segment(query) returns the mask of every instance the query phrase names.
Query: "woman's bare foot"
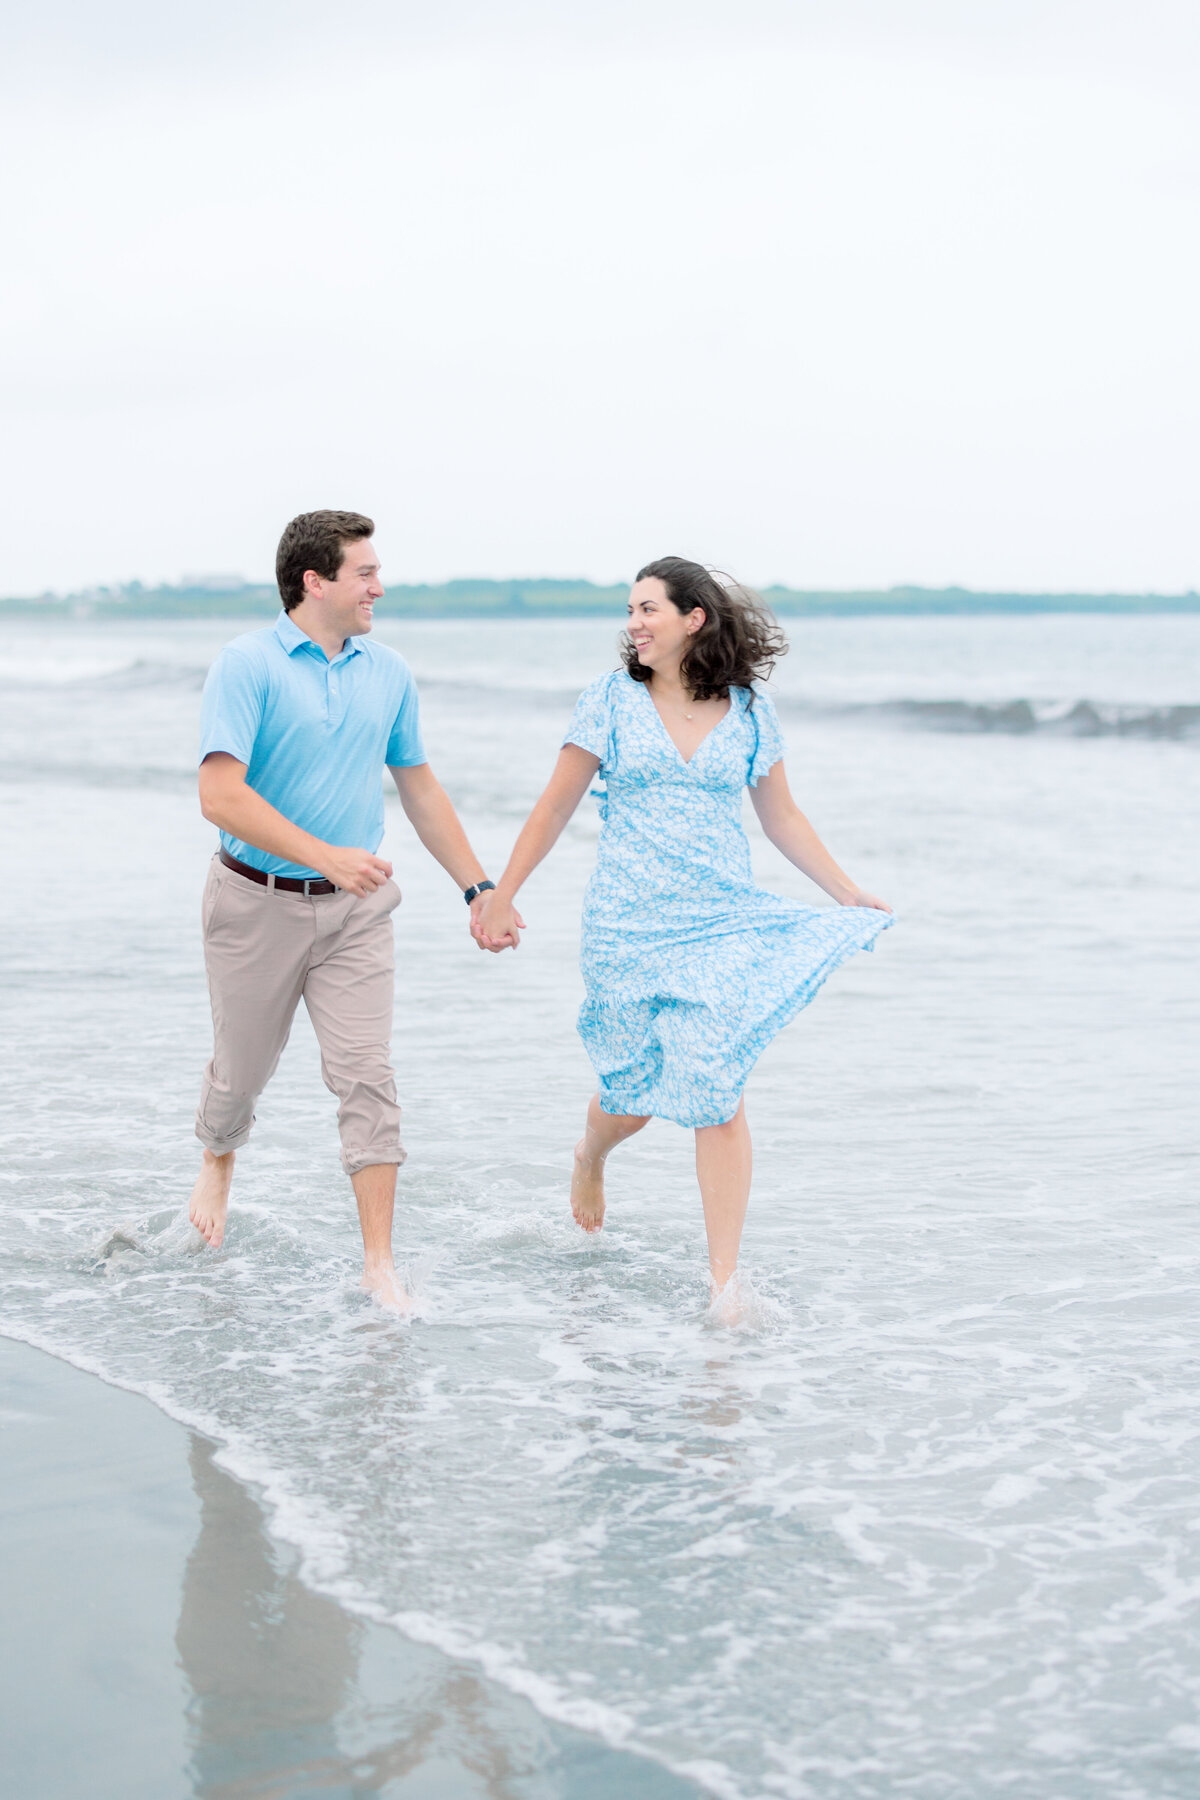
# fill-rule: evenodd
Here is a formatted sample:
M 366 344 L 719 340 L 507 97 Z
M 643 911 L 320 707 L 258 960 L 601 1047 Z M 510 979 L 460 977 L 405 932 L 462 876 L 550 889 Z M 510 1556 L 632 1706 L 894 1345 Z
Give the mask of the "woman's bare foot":
M 189 1219 L 214 1250 L 219 1247 L 223 1241 L 230 1188 L 236 1155 L 233 1151 L 217 1156 L 205 1148 L 202 1167 L 191 1194 L 189 1206 Z
M 389 1311 L 408 1316 L 413 1310 L 412 1300 L 400 1282 L 391 1264 L 373 1264 L 365 1267 L 360 1284 L 361 1289 L 371 1295 L 379 1305 Z
M 744 1321 L 746 1307 L 745 1296 L 736 1269 L 722 1281 L 710 1269 L 710 1287 L 709 1318 L 715 1323 L 729 1327 L 736 1327 Z
M 605 1207 L 602 1158 L 594 1161 L 585 1159 L 586 1137 L 576 1146 L 571 1187 L 571 1209 L 576 1222 L 581 1228 L 589 1232 L 599 1232 L 603 1226 Z
M 577 1224 L 588 1233 L 600 1232 L 606 1215 L 603 1176 L 605 1159 L 614 1146 L 638 1132 L 649 1122 L 649 1115 L 606 1114 L 601 1107 L 598 1095 L 593 1095 L 588 1109 L 586 1134 L 575 1148 L 571 1195 L 571 1209 Z

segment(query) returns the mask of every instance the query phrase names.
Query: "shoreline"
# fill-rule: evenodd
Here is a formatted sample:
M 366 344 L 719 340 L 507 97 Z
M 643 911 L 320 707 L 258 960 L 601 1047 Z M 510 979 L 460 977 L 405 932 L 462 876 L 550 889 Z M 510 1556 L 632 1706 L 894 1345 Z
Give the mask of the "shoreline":
M 705 1790 L 648 1759 L 551 1719 L 478 1668 L 354 1613 L 299 1580 L 297 1552 L 272 1534 L 252 1492 L 217 1465 L 215 1442 L 171 1417 L 151 1399 L 18 1338 L 2 1335 L 0 1353 L 6 1400 L 0 1415 L 8 1476 L 0 1510 L 14 1572 L 0 1628 L 8 1679 L 0 1724 L 0 1752 L 16 1791 L 69 1800 L 159 1800 L 229 1794 L 275 1800 L 302 1793 L 456 1800 L 609 1800 L 700 1800 Z

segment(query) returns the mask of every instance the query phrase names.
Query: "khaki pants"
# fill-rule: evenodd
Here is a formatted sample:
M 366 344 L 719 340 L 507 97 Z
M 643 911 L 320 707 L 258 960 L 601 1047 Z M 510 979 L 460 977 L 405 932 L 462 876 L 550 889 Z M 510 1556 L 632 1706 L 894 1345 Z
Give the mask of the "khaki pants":
M 371 1164 L 402 1164 L 406 1154 L 399 1137 L 399 1109 L 390 1057 L 394 972 L 393 911 L 402 896 L 392 880 L 364 899 L 344 892 L 308 897 L 267 889 L 228 868 L 214 856 L 205 889 L 202 911 L 203 938 L 214 1025 L 214 1051 L 205 1071 L 195 1130 L 200 1141 L 217 1155 L 236 1149 L 247 1141 L 254 1121 L 254 1104 L 275 1071 L 301 997 L 304 1001 L 320 1044 L 323 1080 L 339 1100 L 338 1119 L 344 1169 L 350 1175 Z

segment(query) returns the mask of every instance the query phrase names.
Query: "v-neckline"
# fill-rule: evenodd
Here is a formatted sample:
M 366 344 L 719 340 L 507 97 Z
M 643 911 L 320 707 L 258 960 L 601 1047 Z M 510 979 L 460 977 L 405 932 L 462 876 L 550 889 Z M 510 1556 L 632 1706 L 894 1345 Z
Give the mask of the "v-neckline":
M 701 751 L 713 736 L 732 714 L 735 703 L 731 692 L 727 712 L 718 719 L 696 746 L 690 757 L 685 757 L 670 732 L 660 712 L 646 683 L 634 683 L 643 690 L 664 735 L 682 764 L 686 768 L 690 768 Z

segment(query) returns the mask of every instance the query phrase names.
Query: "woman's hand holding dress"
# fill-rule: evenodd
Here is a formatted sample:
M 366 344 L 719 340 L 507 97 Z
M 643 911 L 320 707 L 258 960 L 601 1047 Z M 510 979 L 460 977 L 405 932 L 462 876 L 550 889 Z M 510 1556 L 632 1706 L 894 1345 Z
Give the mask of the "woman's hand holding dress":
M 849 896 L 844 897 L 838 896 L 838 905 L 869 908 L 889 913 L 893 911 L 892 907 L 881 899 L 866 893 L 862 889 L 855 888 Z

